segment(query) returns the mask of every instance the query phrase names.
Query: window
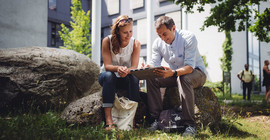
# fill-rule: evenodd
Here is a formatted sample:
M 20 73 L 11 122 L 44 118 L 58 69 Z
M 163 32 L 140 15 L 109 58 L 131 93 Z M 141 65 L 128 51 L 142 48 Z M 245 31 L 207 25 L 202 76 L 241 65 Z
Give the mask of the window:
M 147 19 L 145 18 L 137 20 L 137 39 L 140 40 L 141 45 L 146 45 L 147 43 L 147 26 L 146 28 L 147 23 Z
M 56 47 L 63 46 L 63 42 L 60 37 L 59 30 L 60 32 L 62 28 L 61 28 L 60 24 L 56 24 L 56 39 L 55 37 L 56 41 L 55 39 L 56 43 Z M 69 25 L 68 27 L 67 25 L 66 27 L 70 29 Z
M 144 0 L 131 0 L 131 6 L 130 4 L 131 8 L 132 9 L 142 8 L 144 5 Z
M 60 30 L 61 32 L 61 28 L 60 24 L 55 23 L 51 23 L 51 39 L 50 46 L 54 47 L 58 47 L 63 45 L 63 42 L 60 37 L 59 32 Z
M 48 5 L 50 10 L 56 10 L 56 0 L 49 0 L 49 4 Z
M 180 30 L 181 28 L 181 23 L 182 25 L 181 18 L 181 11 L 173 11 L 175 12 L 166 13 L 165 16 L 169 16 L 170 17 L 174 20 L 176 28 Z
M 51 46 L 56 46 L 56 24 L 55 23 L 51 23 Z
M 119 4 L 120 6 L 119 0 L 107 0 L 106 2 L 105 0 L 107 7 L 108 15 L 114 15 L 119 13 Z

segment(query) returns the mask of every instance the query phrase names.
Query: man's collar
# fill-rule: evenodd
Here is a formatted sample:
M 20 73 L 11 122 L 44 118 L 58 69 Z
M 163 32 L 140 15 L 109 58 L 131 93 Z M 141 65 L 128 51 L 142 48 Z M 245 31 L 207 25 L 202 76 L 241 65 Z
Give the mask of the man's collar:
M 169 45 L 174 46 L 175 46 L 177 42 L 178 36 L 180 35 L 177 34 L 177 30 L 175 30 L 175 37 L 172 43 L 172 44 Z

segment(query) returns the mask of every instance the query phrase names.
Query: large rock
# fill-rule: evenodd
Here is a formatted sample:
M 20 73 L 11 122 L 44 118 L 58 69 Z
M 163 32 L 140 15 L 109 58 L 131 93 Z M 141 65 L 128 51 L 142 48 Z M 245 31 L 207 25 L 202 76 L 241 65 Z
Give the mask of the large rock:
M 221 118 L 221 110 L 220 105 L 217 98 L 212 90 L 208 87 L 204 86 L 205 87 L 202 87 L 194 89 L 195 100 L 196 110 L 195 109 L 196 120 L 198 124 L 202 124 L 205 126 L 214 126 L 218 124 L 220 122 Z M 178 92 L 177 88 L 167 88 L 165 94 L 163 102 L 163 106 L 165 110 L 166 109 L 178 106 L 181 104 L 179 96 L 179 92 Z
M 102 91 L 100 91 L 82 98 L 75 101 L 69 104 L 64 110 L 61 114 L 61 118 L 66 120 L 67 122 L 71 123 L 75 123 L 93 125 L 100 124 L 105 119 L 104 116 L 104 111 L 102 107 Z M 141 100 L 138 105 L 138 106 L 135 117 L 136 123 L 138 123 L 142 124 L 147 113 L 146 103 L 142 100 Z M 126 91 L 121 90 L 117 93 L 119 97 L 124 96 L 126 95 Z M 146 93 L 142 92 L 140 92 L 141 99 L 145 99 L 146 97 Z
M 24 105 L 34 107 L 38 106 L 45 109 L 49 107 L 56 108 L 62 108 L 71 102 L 84 96 L 86 96 L 100 90 L 101 88 L 97 82 L 97 78 L 99 73 L 99 67 L 86 56 L 71 50 L 43 47 L 25 47 L 27 48 L 6 49 L 0 50 L 0 108 L 5 109 L 10 106 L 18 105 L 19 106 Z
M 61 118 L 62 118 L 68 121 L 66 122 L 72 123 L 76 123 L 83 124 L 88 123 L 86 124 L 96 125 L 104 121 L 104 112 L 102 108 L 102 102 L 101 91 L 100 91 L 82 98 L 71 103 L 67 106 L 61 114 Z
M 212 90 L 208 87 L 201 87 L 203 88 L 199 88 L 195 89 L 195 103 L 198 109 L 197 115 L 200 115 L 198 116 L 199 120 L 199 123 L 203 124 L 205 126 L 209 125 L 210 126 L 215 126 L 220 122 L 222 114 L 222 111 L 218 99 Z
M 66 119 L 68 122 L 79 123 L 86 123 L 92 125 L 100 123 L 104 117 L 101 112 L 102 110 L 101 105 L 102 103 L 102 98 L 100 93 L 94 95 L 90 95 L 79 100 L 75 101 L 68 106 L 62 113 L 62 118 Z M 197 107 L 196 115 L 196 119 L 198 124 L 202 124 L 205 126 L 216 126 L 221 119 L 221 112 L 220 105 L 217 98 L 214 94 L 209 87 L 202 87 L 194 90 L 195 94 L 195 103 Z M 178 92 L 177 88 L 167 88 L 165 94 L 163 102 L 164 109 L 172 108 L 180 105 L 180 101 Z M 142 101 L 139 104 L 136 114 L 135 119 L 136 123 L 144 123 L 144 117 L 148 115 L 147 112 L 146 103 Z M 140 95 L 144 101 L 147 95 L 142 92 Z M 92 121 L 96 119 L 98 121 Z M 99 110 L 97 109 L 101 109 L 101 111 Z

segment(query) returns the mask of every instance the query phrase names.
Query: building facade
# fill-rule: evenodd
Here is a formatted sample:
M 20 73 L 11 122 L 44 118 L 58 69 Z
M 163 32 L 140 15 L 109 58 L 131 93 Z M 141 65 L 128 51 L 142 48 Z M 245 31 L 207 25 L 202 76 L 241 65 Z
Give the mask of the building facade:
M 222 80 L 222 71 L 221 71 L 219 58 L 222 56 L 222 44 L 224 41 L 225 37 L 224 33 L 219 33 L 216 27 L 212 27 L 202 32 L 200 29 L 203 24 L 204 18 L 202 18 L 207 16 L 206 12 L 201 14 L 195 12 L 194 14 L 186 14 L 183 9 L 179 6 L 171 2 L 164 0 L 152 0 L 154 19 L 155 21 L 159 16 L 166 15 L 172 17 L 174 20 L 177 28 L 181 30 L 188 30 L 192 31 L 196 35 L 198 42 L 198 47 L 201 54 L 206 56 L 207 61 L 208 65 L 207 69 L 208 73 L 208 79 L 215 82 Z M 147 55 L 147 33 L 148 29 L 147 24 L 147 8 L 148 4 L 146 0 L 103 0 L 102 7 L 102 38 L 103 38 L 110 34 L 110 27 L 116 18 L 118 16 L 123 14 L 128 15 L 133 18 L 134 22 L 134 28 L 133 35 L 136 39 L 140 41 L 142 46 L 141 53 L 141 61 L 146 61 Z M 151 33 L 154 39 L 158 37 L 156 33 L 154 28 Z M 210 10 L 211 7 L 207 7 L 206 10 Z
M 141 50 L 141 61 L 146 61 L 147 49 L 147 32 L 146 34 L 147 28 L 147 18 L 146 1 L 144 0 L 103 0 L 102 3 L 102 11 L 101 9 L 102 17 L 101 15 L 102 19 L 101 21 L 102 25 L 101 24 L 102 28 L 101 35 L 102 33 L 102 39 L 110 34 L 111 29 L 110 27 L 115 20 L 119 15 L 127 15 L 133 18 L 133 22 L 134 27 L 133 31 L 133 35 L 136 39 L 140 41 L 142 49 Z M 172 3 L 167 1 L 161 0 L 156 0 L 153 4 L 153 11 L 155 19 L 162 15 L 169 15 L 176 18 L 174 18 L 177 25 L 177 28 L 181 29 L 182 28 L 181 21 L 182 16 L 181 14 L 182 12 L 180 7 L 172 4 Z M 154 30 L 151 32 L 155 39 L 157 36 Z
M 47 5 L 47 1 L 41 0 L 0 0 L 0 49 L 9 48 L 27 47 L 32 46 L 47 46 L 47 18 L 48 12 Z
M 58 47 L 63 45 L 58 33 L 61 29 L 59 25 L 63 23 L 68 27 L 70 24 L 70 12 L 71 0 L 50 0 L 46 1 L 42 0 L 0 0 L 0 49 L 7 48 L 12 48 L 32 46 L 41 46 Z M 206 56 L 206 61 L 208 64 L 207 70 L 208 74 L 208 80 L 215 82 L 222 81 L 222 74 L 220 58 L 223 56 L 222 45 L 225 39 L 225 34 L 222 32 L 218 32 L 217 27 L 211 27 L 207 28 L 203 31 L 200 30 L 206 17 L 209 16 L 210 9 L 215 5 L 205 5 L 205 12 L 199 14 L 195 9 L 193 14 L 187 14 L 178 6 L 166 0 L 152 0 L 151 5 L 153 9 L 154 20 L 160 16 L 165 15 L 172 17 L 176 23 L 176 27 L 181 30 L 190 30 L 196 35 L 198 42 L 198 47 L 201 54 L 202 55 Z M 100 43 L 102 39 L 110 34 L 110 27 L 119 15 L 127 15 L 133 18 L 134 24 L 133 36 L 140 41 L 142 47 L 140 57 L 141 55 L 140 61 L 146 61 L 147 57 L 147 36 L 148 32 L 147 19 L 147 14 L 148 0 L 101 0 L 101 36 Z M 270 52 L 269 43 L 259 42 L 253 34 L 248 32 L 232 32 L 232 46 L 233 50 L 232 61 L 231 81 L 232 89 L 232 93 L 241 93 L 240 82 L 236 76 L 238 72 L 244 68 L 244 64 L 249 63 L 251 69 L 254 73 L 259 81 L 262 81 L 262 68 L 266 59 L 270 59 L 269 51 Z M 81 0 L 84 11 L 91 10 L 92 4 L 92 0 Z M 265 8 L 270 7 L 270 1 L 262 3 L 258 9 L 262 12 Z M 157 37 L 154 28 L 151 32 L 153 38 L 152 41 Z M 258 90 L 264 92 L 265 88 L 260 86 Z
M 66 27 L 70 28 L 71 15 L 70 13 L 71 9 L 70 8 L 72 5 L 71 0 L 48 0 L 48 16 L 47 20 L 48 24 L 47 29 L 48 33 L 47 34 L 47 46 L 50 47 L 54 47 L 58 48 L 59 46 L 63 46 L 63 41 L 62 41 L 58 32 L 61 31 L 61 26 L 60 26 L 62 23 L 66 25 Z M 82 9 L 86 12 L 89 10 L 91 11 L 91 0 L 81 0 Z
M 199 13 L 195 10 L 193 14 L 185 14 L 184 9 L 181 9 L 180 6 L 174 4 L 166 0 L 152 0 L 154 19 L 156 19 L 162 15 L 167 15 L 173 18 L 178 29 L 189 30 L 196 34 L 198 42 L 198 47 L 201 54 L 202 55 L 206 56 L 206 61 L 208 64 L 207 70 L 208 74 L 208 80 L 214 82 L 223 81 L 223 73 L 221 67 L 221 63 L 220 59 L 223 54 L 222 45 L 225 39 L 225 32 L 218 32 L 217 27 L 211 27 L 207 28 L 203 31 L 200 30 L 206 17 L 209 16 L 210 10 L 214 5 L 205 5 L 205 12 Z M 265 90 L 261 86 L 263 61 L 270 58 L 268 52 L 270 52 L 269 43 L 260 42 L 249 32 L 232 32 L 232 45 L 233 51 L 231 77 L 230 75 L 232 89 L 232 93 L 242 93 L 242 89 L 240 87 L 240 81 L 237 77 L 238 72 L 244 68 L 244 64 L 249 63 L 251 69 L 255 74 L 259 87 L 255 88 L 254 90 L 263 92 Z M 117 16 L 124 14 L 133 18 L 134 22 L 134 27 L 133 36 L 141 42 L 142 48 L 140 61 L 146 61 L 147 55 L 147 30 L 147 0 L 102 0 L 102 18 L 101 25 L 102 23 L 101 39 L 110 34 L 110 27 L 115 20 Z M 262 12 L 265 8 L 270 6 L 270 2 L 265 2 L 259 6 Z M 153 29 L 152 34 L 154 39 L 158 37 Z

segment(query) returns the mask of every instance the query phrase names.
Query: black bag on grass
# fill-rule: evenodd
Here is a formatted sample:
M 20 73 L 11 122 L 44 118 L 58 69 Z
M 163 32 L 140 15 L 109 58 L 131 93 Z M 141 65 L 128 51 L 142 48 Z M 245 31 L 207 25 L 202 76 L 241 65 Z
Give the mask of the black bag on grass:
M 184 124 L 182 110 L 179 108 L 172 108 L 174 109 L 164 110 L 163 110 L 160 114 L 158 121 L 158 128 L 161 130 L 168 132 L 178 132 L 183 131 L 185 127 Z

